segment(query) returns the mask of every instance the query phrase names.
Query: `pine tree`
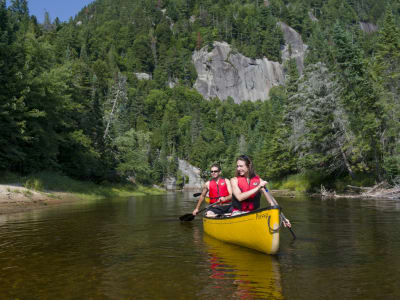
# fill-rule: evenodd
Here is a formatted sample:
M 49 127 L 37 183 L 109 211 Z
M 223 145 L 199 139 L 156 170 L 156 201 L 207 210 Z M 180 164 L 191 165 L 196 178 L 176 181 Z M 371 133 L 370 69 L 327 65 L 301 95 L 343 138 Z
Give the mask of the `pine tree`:
M 400 130 L 400 32 L 398 28 L 395 24 L 393 14 L 387 6 L 382 29 L 379 33 L 374 60 L 372 61 L 371 70 L 375 82 L 374 89 L 380 91 L 380 101 L 384 111 L 382 117 L 381 134 L 379 138 L 383 151 L 383 162 L 386 178 L 393 179 L 400 175 L 400 138 L 399 134 Z
M 344 109 L 348 117 L 350 124 L 350 128 L 356 139 L 354 145 L 353 156 L 357 158 L 357 170 L 375 175 L 379 178 L 381 171 L 380 167 L 381 151 L 378 141 L 380 125 L 381 108 L 376 91 L 373 88 L 373 84 L 364 64 L 362 51 L 357 44 L 353 42 L 350 32 L 344 31 L 344 28 L 337 22 L 334 28 L 334 57 L 336 64 L 336 70 L 339 74 L 339 82 L 344 88 L 341 97 Z
M 13 23 L 8 14 L 5 0 L 0 0 L 0 85 L 2 88 L 0 90 L 0 126 L 1 130 L 0 137 L 0 170 L 7 170 L 22 171 L 22 164 L 26 154 L 24 153 L 23 144 L 26 137 L 25 133 L 26 123 L 25 115 L 26 109 L 25 99 L 22 93 L 24 84 L 21 71 L 24 64 L 24 51 L 17 41 L 16 30 Z M 11 19 L 15 13 L 11 13 Z

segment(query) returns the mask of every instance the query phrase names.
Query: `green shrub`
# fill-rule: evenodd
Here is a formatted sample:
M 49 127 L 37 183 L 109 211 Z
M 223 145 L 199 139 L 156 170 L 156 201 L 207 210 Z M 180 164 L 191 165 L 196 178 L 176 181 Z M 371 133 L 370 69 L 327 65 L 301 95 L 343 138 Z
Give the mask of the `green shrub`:
M 43 191 L 44 189 L 43 183 L 40 179 L 36 178 L 29 178 L 25 181 L 24 186 L 25 188 L 34 190 L 39 191 Z
M 320 187 L 323 182 L 325 178 L 321 173 L 312 171 L 305 172 L 288 176 L 280 185 L 281 189 L 286 189 L 292 191 L 300 192 L 304 192 L 319 191 Z

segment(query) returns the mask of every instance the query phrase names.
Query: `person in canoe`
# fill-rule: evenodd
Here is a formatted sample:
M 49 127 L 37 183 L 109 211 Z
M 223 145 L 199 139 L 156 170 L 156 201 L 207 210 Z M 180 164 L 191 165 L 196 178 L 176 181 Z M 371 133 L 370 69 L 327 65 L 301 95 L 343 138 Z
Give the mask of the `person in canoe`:
M 205 199 L 207 192 L 209 192 L 210 204 L 217 203 L 213 206 L 207 211 L 206 216 L 212 217 L 224 214 L 229 212 L 231 206 L 232 192 L 231 185 L 229 180 L 221 177 L 221 169 L 219 164 L 213 164 L 210 169 L 211 175 L 211 179 L 204 184 L 201 195 L 195 208 L 193 211 L 193 215 L 197 214 L 204 199 Z
M 232 215 L 242 212 L 249 212 L 259 208 L 261 195 L 263 193 L 270 205 L 277 205 L 276 201 L 271 196 L 265 189 L 268 182 L 263 180 L 255 173 L 252 161 L 247 155 L 242 155 L 237 158 L 237 163 L 235 175 L 230 181 L 231 183 L 233 195 L 232 204 Z M 284 220 L 284 226 L 291 227 L 290 221 L 287 219 Z

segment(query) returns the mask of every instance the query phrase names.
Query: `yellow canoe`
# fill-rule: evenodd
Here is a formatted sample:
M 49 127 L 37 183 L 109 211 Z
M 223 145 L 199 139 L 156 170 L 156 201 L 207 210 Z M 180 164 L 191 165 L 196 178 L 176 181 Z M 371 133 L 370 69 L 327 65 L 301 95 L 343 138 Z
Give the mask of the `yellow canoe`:
M 203 226 L 205 233 L 219 240 L 253 249 L 268 254 L 274 254 L 279 250 L 280 206 L 272 206 L 265 208 L 256 210 L 251 212 L 230 217 L 212 218 L 204 216 L 203 219 Z

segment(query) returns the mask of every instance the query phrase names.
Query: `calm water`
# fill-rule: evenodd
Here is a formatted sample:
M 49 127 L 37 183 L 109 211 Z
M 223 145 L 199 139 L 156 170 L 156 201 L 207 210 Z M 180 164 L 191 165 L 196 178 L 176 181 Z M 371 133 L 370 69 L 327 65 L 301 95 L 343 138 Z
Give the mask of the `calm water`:
M 178 216 L 191 211 L 197 201 L 189 194 L 170 194 L 172 195 L 107 200 L 96 202 L 64 205 L 17 215 L 0 216 L 0 299 L 400 299 L 400 201 L 365 200 L 345 199 L 333 200 L 285 198 L 277 199 L 292 222 L 298 239 L 293 243 L 287 230 L 281 230 L 281 245 L 279 255 L 269 256 L 239 247 L 222 243 L 203 234 L 201 218 L 197 217 L 193 222 L 182 224 L 177 220 Z

